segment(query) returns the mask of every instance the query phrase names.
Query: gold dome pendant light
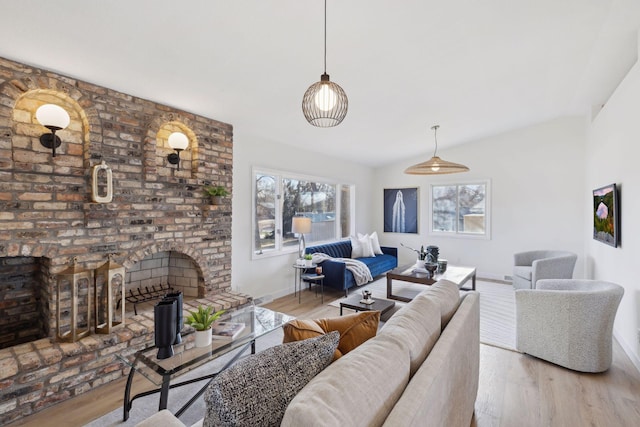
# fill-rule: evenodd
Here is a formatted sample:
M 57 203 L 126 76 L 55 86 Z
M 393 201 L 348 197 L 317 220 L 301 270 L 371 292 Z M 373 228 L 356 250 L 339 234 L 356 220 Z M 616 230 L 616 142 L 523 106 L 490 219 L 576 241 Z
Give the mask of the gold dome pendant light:
M 428 175 L 447 174 L 465 172 L 469 171 L 469 168 L 463 165 L 446 161 L 437 156 L 437 130 L 440 125 L 435 125 L 430 128 L 434 130 L 435 149 L 433 157 L 430 160 L 411 166 L 403 172 L 407 174 L 420 175 Z
M 344 91 L 338 84 L 331 82 L 329 76 L 326 72 L 326 0 L 325 0 L 324 31 L 324 71 L 319 82 L 315 83 L 308 88 L 303 97 L 302 106 L 303 113 L 307 121 L 311 124 L 318 127 L 331 127 L 339 125 L 346 116 L 348 108 L 348 99 Z

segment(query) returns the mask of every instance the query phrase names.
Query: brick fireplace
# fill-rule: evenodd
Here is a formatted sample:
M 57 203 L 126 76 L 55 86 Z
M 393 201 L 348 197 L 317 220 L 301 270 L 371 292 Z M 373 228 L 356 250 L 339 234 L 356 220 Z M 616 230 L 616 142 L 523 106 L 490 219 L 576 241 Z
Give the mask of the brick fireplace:
M 126 291 L 165 282 L 183 291 L 191 307 L 201 303 L 230 308 L 247 303 L 249 298 L 231 291 L 231 200 L 211 207 L 201 189 L 205 184 L 216 184 L 232 190 L 233 131 L 230 125 L 48 71 L 0 58 L 0 424 L 9 423 L 129 373 L 115 354 L 135 351 L 153 342 L 153 315 L 147 310 L 134 315 L 129 308 L 125 326 L 110 334 L 92 334 L 76 342 L 64 343 L 56 339 L 58 303 L 68 316 L 69 296 L 57 299 L 58 276 L 74 257 L 83 269 L 96 269 L 107 261 L 109 254 L 126 269 L 125 287 Z M 40 144 L 39 136 L 48 131 L 34 118 L 37 107 L 49 103 L 61 106 L 70 114 L 71 124 L 57 133 L 63 142 L 52 158 L 51 151 Z M 92 202 L 92 168 L 104 161 L 113 174 L 113 200 L 108 203 Z M 189 137 L 189 148 L 180 154 L 180 170 L 167 162 L 169 134 L 179 130 Z M 95 291 L 90 285 L 86 299 Z

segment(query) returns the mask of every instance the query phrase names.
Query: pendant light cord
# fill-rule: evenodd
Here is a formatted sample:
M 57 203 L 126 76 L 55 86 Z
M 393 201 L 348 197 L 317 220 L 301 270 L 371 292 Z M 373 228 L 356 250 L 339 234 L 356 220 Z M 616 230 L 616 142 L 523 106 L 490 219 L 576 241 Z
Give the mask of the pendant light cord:
M 437 131 L 439 127 L 439 125 L 435 125 L 430 128 L 434 130 L 434 136 L 435 146 L 434 153 L 433 157 L 436 157 L 438 145 L 437 144 Z
M 325 0 L 324 5 L 324 74 L 326 74 L 326 70 L 327 44 L 327 0 Z

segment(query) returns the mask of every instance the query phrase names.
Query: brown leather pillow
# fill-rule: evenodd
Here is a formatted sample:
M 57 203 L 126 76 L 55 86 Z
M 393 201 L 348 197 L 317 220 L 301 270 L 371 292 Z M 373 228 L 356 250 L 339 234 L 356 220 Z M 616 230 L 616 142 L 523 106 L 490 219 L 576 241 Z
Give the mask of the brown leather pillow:
M 326 334 L 325 332 L 314 320 L 295 319 L 288 322 L 283 325 L 284 334 L 283 343 L 294 342 Z
M 339 317 L 314 320 L 306 320 L 296 319 L 287 323 L 283 326 L 284 332 L 284 343 L 311 338 L 320 335 L 334 331 L 340 332 L 340 340 L 338 348 L 334 354 L 334 361 L 376 335 L 380 317 L 380 311 L 366 311 Z

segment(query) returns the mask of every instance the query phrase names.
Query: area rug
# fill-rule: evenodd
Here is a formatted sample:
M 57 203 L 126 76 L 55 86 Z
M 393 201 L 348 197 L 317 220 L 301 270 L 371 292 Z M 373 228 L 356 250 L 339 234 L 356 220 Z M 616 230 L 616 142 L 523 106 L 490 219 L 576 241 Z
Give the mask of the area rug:
M 516 351 L 515 308 L 515 293 L 511 284 L 501 283 L 478 279 L 475 286 L 480 295 L 480 339 L 481 343 L 509 350 Z M 386 278 L 384 277 L 351 291 L 350 295 L 360 294 L 364 290 L 372 291 L 372 298 L 386 298 Z M 398 281 L 394 281 L 393 290 L 394 294 L 412 298 L 426 288 L 421 285 Z M 336 307 L 346 298 L 330 301 L 329 305 Z M 400 307 L 405 304 L 397 301 L 395 306 Z M 465 287 L 469 286 L 468 282 Z
M 158 404 L 159 394 L 150 395 L 135 400 L 130 413 L 130 417 L 126 422 L 122 422 L 123 411 L 121 407 L 85 425 L 87 427 L 126 427 L 133 426 L 154 414 L 158 411 Z M 207 380 L 170 390 L 168 401 L 168 409 L 173 413 L 179 410 L 206 382 Z M 181 381 L 206 375 L 218 371 L 236 352 L 227 354 L 180 377 L 177 381 Z M 202 419 L 205 413 L 205 404 L 203 396 L 200 396 L 180 418 L 181 422 L 188 426 L 192 425 Z M 256 340 L 256 353 L 263 350 L 282 343 L 283 335 L 282 327 L 261 337 Z

